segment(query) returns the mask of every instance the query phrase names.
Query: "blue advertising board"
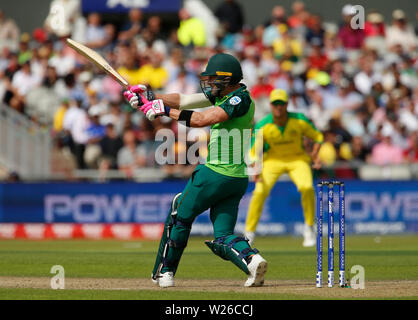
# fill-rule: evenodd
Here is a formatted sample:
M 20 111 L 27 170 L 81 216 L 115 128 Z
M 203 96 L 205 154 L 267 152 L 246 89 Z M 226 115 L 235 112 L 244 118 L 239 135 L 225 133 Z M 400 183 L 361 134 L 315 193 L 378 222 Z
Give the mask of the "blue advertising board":
M 82 11 L 85 13 L 93 12 L 108 13 L 124 13 L 128 12 L 131 8 L 138 8 L 145 12 L 178 12 L 180 8 L 181 4 L 181 0 L 82 0 Z
M 111 183 L 107 184 L 79 183 L 0 184 L 0 223 L 58 223 L 62 222 L 79 223 L 152 223 L 164 221 L 173 196 L 184 188 L 186 182 L 165 182 L 161 183 Z M 418 181 L 400 182 L 381 182 L 347 181 L 346 186 L 346 211 L 347 233 L 375 233 L 379 234 L 413 232 L 418 232 Z M 292 182 L 278 182 L 273 189 L 271 195 L 266 201 L 257 231 L 261 234 L 300 234 L 303 229 L 303 216 L 299 194 Z M 247 192 L 240 204 L 237 226 L 237 231 L 243 231 L 247 211 L 254 185 L 250 184 Z M 192 232 L 196 234 L 212 234 L 212 228 L 207 212 L 200 215 L 194 223 Z

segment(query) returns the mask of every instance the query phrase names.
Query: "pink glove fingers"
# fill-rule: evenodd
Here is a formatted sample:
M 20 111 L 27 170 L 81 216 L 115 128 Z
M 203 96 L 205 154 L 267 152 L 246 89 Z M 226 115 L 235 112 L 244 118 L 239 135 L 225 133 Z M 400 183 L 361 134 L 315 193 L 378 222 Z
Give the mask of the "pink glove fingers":
M 130 100 L 134 95 L 134 93 L 133 93 L 129 90 L 125 91 L 124 90 L 123 94 L 125 98 L 129 101 L 130 101 Z

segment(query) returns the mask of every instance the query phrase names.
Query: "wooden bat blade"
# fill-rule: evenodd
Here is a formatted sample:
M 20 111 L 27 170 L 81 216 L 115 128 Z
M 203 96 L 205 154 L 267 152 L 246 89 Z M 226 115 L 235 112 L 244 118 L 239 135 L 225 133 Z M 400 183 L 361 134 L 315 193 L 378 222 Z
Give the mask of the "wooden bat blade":
M 128 88 L 129 84 L 116 70 L 114 70 L 102 56 L 93 50 L 67 37 L 66 41 L 69 46 L 83 56 L 100 68 L 115 79 L 115 80 L 125 88 Z

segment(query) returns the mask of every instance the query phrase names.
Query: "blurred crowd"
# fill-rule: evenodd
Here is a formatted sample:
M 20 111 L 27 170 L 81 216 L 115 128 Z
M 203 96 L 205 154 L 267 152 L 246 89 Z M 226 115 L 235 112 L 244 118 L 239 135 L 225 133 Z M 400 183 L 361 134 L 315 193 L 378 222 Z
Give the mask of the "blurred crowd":
M 0 99 L 5 104 L 52 131 L 56 150 L 70 154 L 77 169 L 121 170 L 128 178 L 134 176 L 135 170 L 145 167 L 159 167 L 153 155 L 161 142 L 154 140 L 157 130 L 164 128 L 177 132 L 177 125 L 165 116 L 151 123 L 139 113 L 131 109 L 121 95 L 122 89 L 113 79 L 94 67 L 65 44 L 65 39 L 70 36 L 101 53 L 111 65 L 132 84 L 145 84 L 157 92 L 170 92 L 195 93 L 200 91 L 198 75 L 211 55 L 218 52 L 228 52 L 239 58 L 242 64 L 244 79 L 256 104 L 255 121 L 259 120 L 270 111 L 268 96 L 272 88 L 283 88 L 290 94 L 289 111 L 301 112 L 308 116 L 324 134 L 325 140 L 320 151 L 320 157 L 325 166 L 345 162 L 369 163 L 378 165 L 397 164 L 418 162 L 418 116 L 417 43 L 416 28 L 401 9 L 394 10 L 391 17 L 383 17 L 381 13 L 366 9 L 364 26 L 352 28 L 357 12 L 354 6 L 348 4 L 343 7 L 338 21 L 325 21 L 302 2 L 294 1 L 289 11 L 279 5 L 272 8 L 271 14 L 263 24 L 252 26 L 246 23 L 242 5 L 236 0 L 226 0 L 213 12 L 185 6 L 178 12 L 178 27 L 169 30 L 158 15 L 145 15 L 138 9 L 130 10 L 123 25 L 107 23 L 98 12 L 81 16 L 79 0 L 54 0 L 44 25 L 30 33 L 21 33 L 15 22 L 0 11 Z M 192 164 L 164 166 L 170 177 L 183 177 L 191 174 Z M 58 27 L 54 23 L 53 5 L 65 6 L 65 14 Z M 187 151 L 188 146 L 177 142 L 172 145 L 176 155 Z

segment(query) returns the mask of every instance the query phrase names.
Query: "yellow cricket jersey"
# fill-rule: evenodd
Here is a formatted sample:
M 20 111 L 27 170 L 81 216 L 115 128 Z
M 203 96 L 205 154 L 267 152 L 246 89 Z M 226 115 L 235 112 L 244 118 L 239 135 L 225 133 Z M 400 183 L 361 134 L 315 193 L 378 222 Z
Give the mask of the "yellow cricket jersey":
M 307 137 L 318 143 L 323 143 L 323 135 L 306 116 L 301 113 L 288 112 L 288 119 L 286 125 L 281 127 L 274 123 L 273 117 L 272 113 L 268 114 L 255 125 L 251 153 L 252 158 L 256 160 L 256 150 L 263 150 L 263 161 L 272 159 L 286 161 L 299 160 L 303 160 L 310 161 L 310 158 L 304 149 L 303 144 L 303 137 Z M 261 149 L 260 143 L 263 144 Z

